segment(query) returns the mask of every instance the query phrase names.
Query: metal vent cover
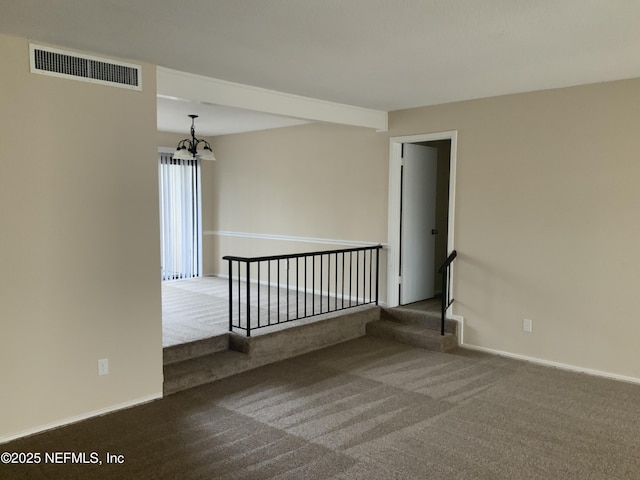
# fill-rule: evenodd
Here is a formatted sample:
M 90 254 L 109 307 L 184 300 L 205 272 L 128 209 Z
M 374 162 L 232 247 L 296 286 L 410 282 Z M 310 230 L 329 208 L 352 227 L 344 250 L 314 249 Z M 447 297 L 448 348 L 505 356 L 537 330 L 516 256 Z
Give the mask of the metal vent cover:
M 30 44 L 30 64 L 32 73 L 67 78 L 82 81 L 138 90 L 142 90 L 141 76 L 142 70 L 141 66 L 57 49 Z

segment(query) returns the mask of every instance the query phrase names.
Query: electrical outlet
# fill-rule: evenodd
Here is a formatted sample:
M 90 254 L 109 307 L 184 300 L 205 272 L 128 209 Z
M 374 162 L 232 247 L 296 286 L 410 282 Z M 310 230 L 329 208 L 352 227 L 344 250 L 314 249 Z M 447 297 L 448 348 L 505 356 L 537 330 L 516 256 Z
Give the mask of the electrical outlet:
M 528 319 L 524 319 L 523 322 L 523 331 L 529 333 L 533 332 L 532 331 L 532 320 Z
M 104 358 L 106 359 L 99 359 L 98 362 L 98 374 L 99 376 L 106 375 L 110 372 L 109 371 L 108 359 Z

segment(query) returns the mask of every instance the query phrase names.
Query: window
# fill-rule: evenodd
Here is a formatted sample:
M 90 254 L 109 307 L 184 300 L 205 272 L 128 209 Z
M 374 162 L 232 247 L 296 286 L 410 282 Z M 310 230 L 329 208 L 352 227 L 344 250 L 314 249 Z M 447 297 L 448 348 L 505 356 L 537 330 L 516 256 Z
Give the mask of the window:
M 200 190 L 200 165 L 198 160 L 175 160 L 169 153 L 160 153 L 159 170 L 160 214 L 161 258 L 162 280 L 179 279 L 201 276 L 202 264 Z

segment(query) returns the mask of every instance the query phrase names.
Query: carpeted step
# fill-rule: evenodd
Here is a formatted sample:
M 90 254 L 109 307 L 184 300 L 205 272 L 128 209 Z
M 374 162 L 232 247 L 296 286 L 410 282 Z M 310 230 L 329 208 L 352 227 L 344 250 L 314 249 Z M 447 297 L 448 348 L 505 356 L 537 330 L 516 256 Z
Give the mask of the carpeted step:
M 439 331 L 426 328 L 422 324 L 401 323 L 386 319 L 369 322 L 366 329 L 367 335 L 390 340 L 428 350 L 443 352 L 449 352 L 454 350 L 458 347 L 457 338 L 453 333 L 446 333 L 443 337 Z
M 163 392 L 165 396 L 184 390 L 215 381 L 250 369 L 249 357 L 245 354 L 234 351 L 228 350 L 169 364 L 164 366 L 164 379 Z
M 248 337 L 238 334 L 224 335 L 226 343 L 221 343 L 216 347 L 213 339 L 208 339 L 165 349 L 164 380 L 163 392 L 165 396 L 268 364 L 364 336 L 366 323 L 379 318 L 379 307 L 363 306 L 363 307 L 304 324 L 293 324 L 287 328 L 264 331 L 259 334 Z M 211 352 L 206 349 L 224 347 L 224 351 Z
M 167 365 L 195 358 L 200 356 L 207 355 L 228 350 L 229 346 L 229 334 L 225 333 L 204 339 L 163 348 L 163 364 Z
M 395 307 L 393 308 L 383 308 L 381 312 L 381 319 L 409 325 L 420 325 L 428 329 L 440 331 L 441 327 L 441 315 L 439 311 L 424 311 L 401 307 Z M 445 333 L 456 335 L 458 322 L 450 319 L 445 319 Z

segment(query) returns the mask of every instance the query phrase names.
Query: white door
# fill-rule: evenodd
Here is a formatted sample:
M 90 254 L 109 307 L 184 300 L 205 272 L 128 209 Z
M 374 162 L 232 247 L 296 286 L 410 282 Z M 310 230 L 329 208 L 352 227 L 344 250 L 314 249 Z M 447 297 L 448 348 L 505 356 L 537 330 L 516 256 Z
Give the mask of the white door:
M 400 304 L 406 304 L 434 297 L 436 201 L 437 163 L 437 148 L 411 144 L 403 144 L 402 190 L 401 197 L 401 271 Z

